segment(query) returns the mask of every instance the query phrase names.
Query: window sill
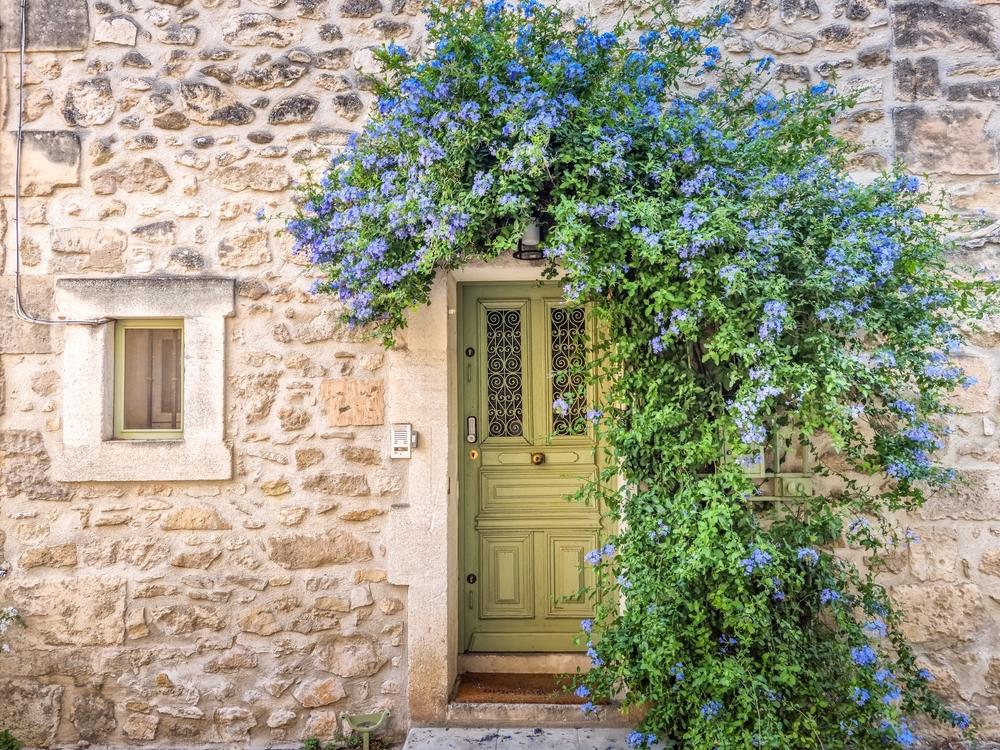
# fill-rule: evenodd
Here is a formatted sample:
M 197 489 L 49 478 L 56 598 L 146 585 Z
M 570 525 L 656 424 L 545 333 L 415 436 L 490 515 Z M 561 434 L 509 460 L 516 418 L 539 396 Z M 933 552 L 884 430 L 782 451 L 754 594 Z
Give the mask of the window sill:
M 61 453 L 54 458 L 54 473 L 56 480 L 64 482 L 165 481 L 227 480 L 232 478 L 232 450 L 222 441 L 199 441 L 190 439 L 142 439 L 106 440 L 99 443 L 65 443 Z

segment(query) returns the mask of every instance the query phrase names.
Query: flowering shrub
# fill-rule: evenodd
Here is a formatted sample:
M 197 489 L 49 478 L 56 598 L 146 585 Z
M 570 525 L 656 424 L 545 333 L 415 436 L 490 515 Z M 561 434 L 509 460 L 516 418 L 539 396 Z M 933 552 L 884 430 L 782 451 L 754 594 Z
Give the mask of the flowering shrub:
M 11 652 L 11 648 L 6 639 L 6 634 L 11 624 L 19 623 L 21 620 L 19 612 L 16 608 L 8 606 L 9 607 L 0 607 L 0 654 Z M 7 568 L 0 562 L 0 579 L 6 577 L 7 573 Z
M 917 179 L 895 171 L 862 186 L 846 176 L 847 145 L 831 134 L 831 122 L 851 102 L 824 85 L 778 96 L 766 90 L 769 59 L 727 63 L 712 42 L 729 20 L 723 13 L 681 28 L 661 6 L 605 32 L 533 0 L 515 6 L 493 1 L 429 9 L 430 55 L 416 61 L 393 45 L 379 55 L 385 71 L 372 121 L 320 179 L 301 185 L 299 211 L 286 225 L 298 247 L 326 272 L 316 290 L 337 295 L 348 319 L 390 340 L 412 306 L 426 302 L 436 271 L 508 252 L 532 216 L 548 230 L 543 243 L 550 276 L 561 276 L 568 301 L 590 304 L 605 330 L 590 377 L 607 384 L 605 400 L 586 413 L 611 455 L 603 480 L 580 493 L 602 500 L 617 530 L 585 559 L 597 571 L 596 616 L 582 623 L 593 668 L 576 686 L 581 698 L 624 692 L 626 704 L 644 709 L 630 743 L 704 750 L 719 748 L 864 749 L 915 745 L 913 718 L 923 715 L 967 730 L 970 720 L 939 702 L 900 631 L 900 615 L 876 579 L 885 549 L 910 541 L 890 518 L 923 503 L 924 493 L 953 479 L 934 457 L 945 438 L 950 392 L 970 382 L 948 357 L 961 346 L 965 323 L 991 309 L 994 288 L 949 269 L 941 217 L 923 212 L 928 198 Z M 758 507 L 752 466 L 777 434 L 836 461 L 819 462 L 823 493 L 791 506 Z M 843 538 L 868 555 L 864 570 L 830 551 Z

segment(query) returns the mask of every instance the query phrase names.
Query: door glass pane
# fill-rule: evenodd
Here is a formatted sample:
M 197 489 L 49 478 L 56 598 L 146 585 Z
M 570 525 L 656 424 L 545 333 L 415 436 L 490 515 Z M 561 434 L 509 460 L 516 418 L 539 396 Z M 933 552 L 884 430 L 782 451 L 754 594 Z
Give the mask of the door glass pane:
M 559 308 L 552 308 L 550 313 L 552 386 L 553 401 L 564 400 L 569 408 L 564 411 L 553 409 L 552 430 L 554 435 L 576 435 L 585 433 L 584 417 L 586 409 L 585 364 L 585 314 L 583 308 Z
M 521 312 L 517 309 L 490 309 L 486 315 L 487 395 L 488 428 L 490 437 L 517 437 L 523 434 L 523 396 Z
M 123 403 L 123 427 L 127 430 L 181 430 L 181 329 L 146 329 L 129 327 L 124 332 Z

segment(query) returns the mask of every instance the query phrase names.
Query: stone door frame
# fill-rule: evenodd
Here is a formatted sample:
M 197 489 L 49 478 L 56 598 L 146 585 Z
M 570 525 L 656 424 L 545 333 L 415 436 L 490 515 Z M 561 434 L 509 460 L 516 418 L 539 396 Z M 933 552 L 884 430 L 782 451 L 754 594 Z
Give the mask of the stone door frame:
M 457 284 L 465 282 L 519 282 L 539 280 L 543 264 L 524 262 L 505 256 L 488 264 L 480 262 L 439 276 L 431 291 L 430 304 L 413 312 L 399 346 L 387 353 L 386 423 L 409 422 L 419 435 L 417 448 L 400 472 L 406 477 L 399 501 L 392 509 L 386 542 L 389 582 L 408 587 L 408 616 L 405 635 L 404 668 L 407 715 L 400 723 L 416 725 L 443 724 L 447 719 L 448 699 L 457 676 L 459 631 L 458 626 L 458 395 L 456 365 L 457 329 Z

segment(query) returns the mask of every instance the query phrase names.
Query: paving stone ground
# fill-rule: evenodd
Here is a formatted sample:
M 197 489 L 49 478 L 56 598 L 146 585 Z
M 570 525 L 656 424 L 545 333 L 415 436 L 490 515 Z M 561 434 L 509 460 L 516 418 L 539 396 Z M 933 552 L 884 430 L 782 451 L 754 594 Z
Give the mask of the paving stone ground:
M 522 750 L 526 749 L 549 750 L 625 750 L 629 729 L 587 728 L 561 728 L 557 729 L 484 727 L 480 728 L 414 728 L 409 731 L 403 750 Z

